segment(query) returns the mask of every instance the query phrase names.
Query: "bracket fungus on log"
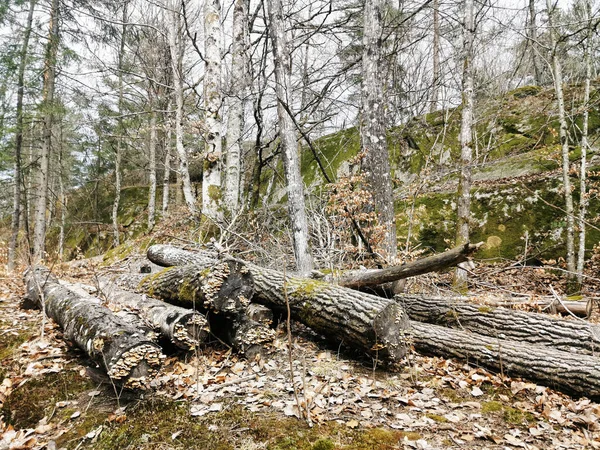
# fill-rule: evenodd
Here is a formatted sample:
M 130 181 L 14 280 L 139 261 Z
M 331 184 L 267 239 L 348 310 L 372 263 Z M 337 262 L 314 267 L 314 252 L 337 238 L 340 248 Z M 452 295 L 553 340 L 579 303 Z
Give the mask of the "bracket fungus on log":
M 143 333 L 115 315 L 107 308 L 101 305 L 100 300 L 79 295 L 60 284 L 47 268 L 40 266 L 29 268 L 25 275 L 28 299 L 36 304 L 63 329 L 65 337 L 78 345 L 96 363 L 105 369 L 109 377 L 115 384 L 128 388 L 146 388 L 151 380 L 156 376 L 164 358 L 159 346 L 146 338 Z

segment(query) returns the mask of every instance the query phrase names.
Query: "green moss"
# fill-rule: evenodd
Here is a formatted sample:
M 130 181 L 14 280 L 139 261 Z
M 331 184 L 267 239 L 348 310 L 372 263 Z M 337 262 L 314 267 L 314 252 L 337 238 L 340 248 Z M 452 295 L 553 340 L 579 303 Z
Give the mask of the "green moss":
M 17 428 L 27 428 L 34 427 L 44 416 L 49 414 L 54 407 L 56 402 L 75 399 L 81 393 L 94 387 L 90 380 L 71 370 L 64 370 L 57 373 L 49 373 L 32 379 L 12 391 L 3 406 L 2 411 L 6 421 Z
M 500 411 L 503 409 L 503 404 L 497 401 L 489 401 L 487 402 L 483 402 L 482 405 L 481 410 L 482 414 L 487 414 Z
M 531 96 L 535 96 L 539 94 L 543 89 L 539 86 L 528 85 L 530 86 L 525 86 L 515 89 L 508 94 L 519 99 Z
M 435 422 L 442 423 L 448 422 L 448 419 L 440 415 L 431 413 L 427 413 L 426 416 L 427 417 L 435 421 Z
M 32 338 L 36 333 L 32 330 L 20 330 L 17 332 L 5 332 L 0 335 L 0 361 L 4 361 L 5 359 L 10 358 L 14 355 L 20 345 Z M 11 327 L 6 325 L 4 322 L 0 324 L 0 329 L 10 329 Z
M 221 201 L 223 195 L 222 190 L 219 186 L 213 185 L 209 185 L 208 188 L 208 195 L 211 200 L 217 203 Z
M 335 448 L 335 444 L 329 439 L 320 439 L 312 445 L 312 450 L 334 450 Z
M 505 406 L 503 413 L 503 418 L 507 423 L 515 425 L 519 425 L 525 422 L 534 422 L 535 418 L 532 413 L 524 411 L 519 410 L 508 406 Z
M 295 279 L 293 282 L 289 281 L 289 288 L 290 296 L 297 298 L 309 299 L 314 298 L 315 293 L 321 291 L 327 287 L 327 283 L 318 280 L 310 279 Z
M 494 309 L 493 307 L 485 306 L 479 306 L 478 308 L 478 312 L 486 314 L 488 314 L 494 311 Z

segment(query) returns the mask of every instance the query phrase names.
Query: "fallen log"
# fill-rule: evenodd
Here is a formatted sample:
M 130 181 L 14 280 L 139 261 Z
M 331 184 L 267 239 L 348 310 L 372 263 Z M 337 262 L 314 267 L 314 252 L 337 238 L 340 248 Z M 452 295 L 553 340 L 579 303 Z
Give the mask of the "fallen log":
M 289 276 L 275 270 L 262 268 L 249 263 L 245 263 L 254 283 L 255 296 L 252 300 L 285 314 L 289 305 L 292 318 L 301 322 L 325 337 L 366 352 L 390 363 L 397 363 L 405 356 L 407 349 L 405 331 L 409 319 L 396 302 L 318 280 Z M 163 245 L 150 246 L 147 257 L 156 264 L 166 266 L 190 264 L 199 269 L 210 263 L 215 263 L 204 253 L 194 253 Z
M 243 265 L 236 261 L 230 260 L 221 262 L 210 259 L 206 266 L 181 266 L 169 268 L 152 275 L 138 274 L 122 274 L 113 280 L 117 285 L 157 298 L 174 305 L 178 305 L 193 309 L 205 315 L 208 321 L 210 330 L 213 334 L 240 352 L 250 358 L 268 351 L 276 333 L 267 323 L 253 320 L 246 312 L 250 305 L 249 300 L 253 291 L 253 282 L 251 276 Z
M 202 315 L 192 310 L 175 306 L 153 298 L 120 289 L 114 283 L 104 280 L 99 283 L 101 291 L 108 301 L 133 309 L 137 314 L 148 322 L 152 327 L 170 340 L 173 344 L 182 349 L 187 350 L 195 348 L 198 344 L 206 341 L 210 331 L 207 319 Z
M 588 318 L 590 305 L 589 301 L 562 300 L 559 303 L 556 298 L 552 297 L 547 298 L 538 298 L 535 300 L 501 300 L 485 299 L 482 303 L 489 306 L 498 307 L 504 307 L 516 309 L 523 306 L 529 308 L 538 308 L 546 312 L 553 314 L 559 313 L 564 314 L 573 314 L 582 317 Z
M 492 307 L 485 305 L 478 305 L 446 298 L 408 295 L 396 295 L 395 300 L 399 302 L 412 320 L 461 329 L 498 338 L 512 340 L 534 345 L 543 345 L 563 351 L 594 355 L 600 355 L 600 326 L 591 324 L 583 321 L 557 319 L 544 314 L 527 312 L 498 307 Z
M 159 346 L 145 338 L 142 332 L 117 317 L 107 308 L 100 305 L 100 300 L 81 296 L 60 285 L 57 279 L 44 267 L 29 268 L 25 275 L 28 299 L 36 304 L 51 318 L 60 325 L 66 338 L 77 344 L 94 362 L 105 369 L 110 379 L 117 385 L 129 388 L 145 388 L 158 372 L 164 357 Z
M 469 256 L 481 247 L 484 243 L 472 244 L 467 243 L 442 253 L 423 258 L 397 266 L 393 266 L 381 269 L 376 269 L 353 271 L 344 273 L 340 278 L 335 281 L 338 285 L 355 289 L 360 289 L 365 287 L 376 286 L 419 275 L 448 268 L 459 264 L 468 260 Z
M 410 332 L 416 350 L 422 353 L 467 361 L 471 366 L 482 366 L 507 375 L 524 377 L 564 392 L 597 399 L 600 398 L 600 359 L 589 355 L 571 353 L 543 346 L 538 346 L 511 340 L 500 339 L 475 333 L 411 321 Z

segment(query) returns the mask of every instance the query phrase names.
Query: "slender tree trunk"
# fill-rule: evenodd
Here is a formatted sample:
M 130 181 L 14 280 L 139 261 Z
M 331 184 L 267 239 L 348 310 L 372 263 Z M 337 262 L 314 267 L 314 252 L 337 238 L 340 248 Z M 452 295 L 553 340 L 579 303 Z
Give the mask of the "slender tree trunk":
M 25 72 L 34 12 L 36 0 L 30 0 L 27 20 L 24 32 L 21 50 L 19 56 L 16 114 L 15 147 L 14 178 L 14 188 L 13 211 L 11 226 L 11 236 L 8 251 L 8 271 L 14 270 L 20 225 L 22 191 L 21 187 L 22 183 L 22 153 L 24 129 L 23 106 Z
M 244 125 L 244 99 L 248 82 L 247 72 L 248 68 L 247 48 L 248 24 L 247 0 L 236 0 L 234 5 L 233 20 L 232 68 L 231 73 L 230 103 L 228 119 L 226 142 L 227 147 L 226 154 L 225 203 L 225 208 L 234 215 L 238 211 L 240 202 L 240 182 L 242 157 L 241 152 L 242 137 Z
M 222 214 L 222 199 L 221 178 L 222 152 L 221 129 L 222 125 L 221 108 L 222 95 L 221 88 L 221 62 L 222 44 L 220 14 L 221 9 L 219 0 L 206 0 L 204 6 L 205 58 L 204 91 L 205 120 L 206 124 L 205 149 L 203 167 L 202 196 L 202 214 L 214 220 L 219 221 Z
M 529 0 L 529 21 L 527 30 L 529 42 L 529 46 L 531 58 L 533 64 L 535 81 L 536 85 L 541 86 L 543 81 L 542 78 L 542 70 L 540 64 L 539 58 L 536 47 L 537 47 L 537 28 L 536 17 L 535 0 Z
M 52 139 L 52 132 L 56 66 L 59 41 L 59 30 L 58 26 L 59 16 L 59 0 L 52 0 L 49 27 L 49 36 L 45 54 L 44 69 L 43 103 L 44 107 L 42 147 L 40 151 L 36 208 L 34 220 L 33 257 L 36 262 L 44 259 L 46 230 L 46 214 L 48 195 L 48 189 L 50 158 Z
M 174 93 L 176 106 L 175 123 L 176 146 L 179 163 L 178 180 L 181 179 L 181 183 L 178 182 L 178 189 L 182 189 L 185 201 L 188 209 L 193 216 L 197 214 L 196 200 L 190 179 L 187 153 L 183 143 L 183 110 L 184 106 L 183 77 L 183 58 L 184 50 L 181 33 L 181 19 L 180 15 L 181 7 L 181 0 L 169 1 L 169 12 L 171 23 L 168 30 L 169 44 L 170 49 L 173 75 Z M 176 196 L 179 200 L 180 193 Z
M 569 157 L 568 127 L 567 122 L 562 84 L 562 68 L 558 53 L 558 32 L 554 23 L 554 17 L 553 6 L 551 0 L 546 0 L 548 12 L 548 24 L 550 28 L 554 82 L 558 106 L 560 128 L 559 133 L 562 149 L 562 164 L 563 184 L 565 200 L 565 210 L 567 226 L 566 231 L 567 269 L 569 273 L 569 278 L 574 278 L 576 275 L 576 270 L 574 240 L 574 210 L 571 183 L 569 175 L 570 168 Z
M 120 240 L 118 224 L 118 211 L 121 194 L 121 167 L 122 157 L 123 135 L 124 131 L 123 126 L 123 61 L 125 49 L 126 27 L 128 15 L 127 8 L 128 2 L 123 3 L 122 18 L 122 25 L 120 39 L 120 44 L 118 58 L 118 103 L 117 108 L 118 112 L 117 127 L 117 145 L 115 159 L 115 196 L 113 202 L 112 213 L 113 235 L 113 243 L 115 247 L 120 244 Z
M 291 110 L 291 57 L 286 36 L 282 0 L 274 0 L 268 3 L 270 25 L 269 29 L 273 45 L 276 84 L 277 106 L 279 125 L 279 135 L 282 147 L 282 154 L 288 197 L 288 208 L 292 230 L 294 251 L 297 270 L 302 274 L 308 274 L 314 267 L 309 245 L 308 228 L 305 206 L 303 182 L 301 177 L 297 143 L 293 121 L 289 114 Z
M 157 135 L 157 127 L 156 114 L 154 102 L 151 102 L 150 131 L 149 154 L 149 189 L 148 212 L 148 230 L 150 231 L 154 228 L 155 222 L 156 200 L 157 177 L 156 176 L 156 157 Z
M 590 88 L 591 74 L 591 59 L 590 52 L 593 36 L 593 32 L 590 1 L 586 1 L 585 5 L 588 23 L 588 32 L 585 47 L 585 56 L 584 56 L 586 72 L 584 84 L 584 102 L 583 118 L 581 142 L 580 189 L 579 216 L 579 246 L 577 258 L 577 276 L 578 284 L 582 285 L 585 260 L 586 238 L 586 227 L 585 220 L 587 212 L 588 200 L 586 183 L 587 171 L 587 153 L 588 145 L 589 117 Z
M 473 49 L 475 33 L 474 14 L 474 0 L 465 0 L 464 6 L 463 53 L 462 107 L 462 115 L 460 136 L 461 150 L 461 167 L 458 191 L 457 224 L 455 245 L 459 246 L 468 243 L 470 228 L 469 223 L 470 215 L 472 167 L 472 154 L 474 99 L 474 85 L 472 64 L 474 49 Z M 459 266 L 455 273 L 454 285 L 459 290 L 464 292 L 467 288 L 467 272 Z
M 438 107 L 441 77 L 440 60 L 440 32 L 439 9 L 439 0 L 433 0 L 433 46 L 432 50 L 433 68 L 433 79 L 431 103 L 430 108 L 430 112 L 436 111 Z
M 63 262 L 64 250 L 64 242 L 66 219 L 66 198 L 63 177 L 63 138 L 63 128 L 61 122 L 60 131 L 58 161 L 58 179 L 59 193 L 58 204 L 60 207 L 60 218 L 59 235 L 58 250 L 59 260 Z
M 165 151 L 164 167 L 163 182 L 162 209 L 162 215 L 164 216 L 167 212 L 169 204 L 170 190 L 171 159 L 172 126 L 171 113 L 172 102 L 169 100 L 167 108 L 167 112 L 164 117 L 166 129 L 165 143 L 164 147 Z
M 364 27 L 362 65 L 362 95 L 361 128 L 362 170 L 365 175 L 380 225 L 385 228 L 385 239 L 383 243 L 384 258 L 393 263 L 397 255 L 397 248 L 394 205 L 388 149 L 386 138 L 384 99 L 380 59 L 382 42 L 382 0 L 366 0 L 364 14 Z

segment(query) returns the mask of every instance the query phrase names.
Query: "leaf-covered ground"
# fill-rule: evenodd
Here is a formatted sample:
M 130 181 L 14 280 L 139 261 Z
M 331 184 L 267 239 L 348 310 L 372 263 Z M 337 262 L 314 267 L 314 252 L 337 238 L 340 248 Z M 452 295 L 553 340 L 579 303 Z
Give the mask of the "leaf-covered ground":
M 2 412 L 0 449 L 21 448 L 76 449 L 307 449 L 498 448 L 544 449 L 549 448 L 600 448 L 600 405 L 584 398 L 575 399 L 541 386 L 453 361 L 412 354 L 403 371 L 386 372 L 358 355 L 346 353 L 343 348 L 332 348 L 299 325 L 295 325 L 291 359 L 286 335 L 281 328 L 272 353 L 265 358 L 251 361 L 242 359 L 216 342 L 188 354 L 171 353 L 160 375 L 153 381 L 153 390 L 145 393 L 117 392 L 77 349 L 64 342 L 60 330 L 50 321 L 43 321 L 40 311 L 28 311 L 18 308 L 24 285 L 15 276 L 0 272 L 0 408 Z M 73 279 L 90 280 L 97 271 L 93 266 L 54 268 Z

